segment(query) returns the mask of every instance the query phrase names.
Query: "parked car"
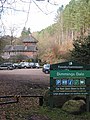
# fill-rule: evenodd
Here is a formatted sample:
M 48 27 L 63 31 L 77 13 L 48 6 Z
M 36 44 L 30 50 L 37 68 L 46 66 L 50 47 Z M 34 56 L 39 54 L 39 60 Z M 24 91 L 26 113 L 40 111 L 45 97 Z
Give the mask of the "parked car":
M 35 63 L 35 67 L 39 69 L 40 67 L 39 63 Z
M 13 64 L 11 63 L 3 63 L 1 64 L 0 65 L 0 70 L 6 70 L 4 69 L 13 70 L 15 68 Z
M 19 68 L 19 63 L 13 63 L 15 69 L 18 68 Z
M 30 62 L 30 64 L 29 62 L 30 68 L 36 68 L 36 67 L 34 62 Z
M 44 64 L 42 70 L 44 73 L 49 74 L 50 72 L 50 64 Z
M 18 66 L 18 68 L 30 68 L 30 66 L 29 62 L 20 62 Z

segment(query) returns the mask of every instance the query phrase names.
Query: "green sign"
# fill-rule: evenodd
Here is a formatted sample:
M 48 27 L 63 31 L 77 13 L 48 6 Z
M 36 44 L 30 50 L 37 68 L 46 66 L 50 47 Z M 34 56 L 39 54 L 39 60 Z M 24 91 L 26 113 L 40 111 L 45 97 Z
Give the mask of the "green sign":
M 83 77 L 87 78 L 85 77 L 90 77 L 90 70 L 51 70 L 50 73 L 50 77 L 64 78 L 85 78 Z
M 90 111 L 89 109 L 90 107 L 90 98 L 88 97 L 90 94 L 90 65 L 80 64 L 76 62 L 70 61 L 68 62 L 66 62 L 54 64 L 50 65 L 50 89 L 49 94 L 50 92 L 50 105 L 52 108 L 54 104 L 53 97 L 53 96 L 58 95 L 56 96 L 61 95 L 86 95 L 87 101 L 87 111 Z
M 67 94 L 89 94 L 90 89 L 89 91 L 89 89 L 90 87 L 86 87 L 90 84 L 90 79 L 89 81 L 90 75 L 90 68 L 89 64 L 88 66 L 76 63 L 77 62 L 65 62 L 61 63 L 53 64 L 49 67 L 51 67 L 50 74 L 50 90 L 53 95 L 58 95 L 62 94 L 60 95 Z
M 71 69 L 76 70 L 83 70 L 81 69 L 86 70 L 90 70 L 90 65 L 89 65 L 78 63 L 74 61 L 68 61 L 70 62 L 65 62 L 53 64 L 51 66 L 51 70 L 59 70 L 64 69 L 64 70 L 66 69 L 73 70 Z

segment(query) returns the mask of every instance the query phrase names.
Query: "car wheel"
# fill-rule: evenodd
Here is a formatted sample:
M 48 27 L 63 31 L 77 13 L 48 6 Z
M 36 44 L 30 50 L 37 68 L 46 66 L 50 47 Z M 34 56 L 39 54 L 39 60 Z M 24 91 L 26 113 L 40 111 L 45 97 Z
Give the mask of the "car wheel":
M 8 67 L 7 66 L 7 70 L 10 70 L 12 68 Z
M 8 67 L 7 69 L 9 70 L 13 70 L 13 67 Z

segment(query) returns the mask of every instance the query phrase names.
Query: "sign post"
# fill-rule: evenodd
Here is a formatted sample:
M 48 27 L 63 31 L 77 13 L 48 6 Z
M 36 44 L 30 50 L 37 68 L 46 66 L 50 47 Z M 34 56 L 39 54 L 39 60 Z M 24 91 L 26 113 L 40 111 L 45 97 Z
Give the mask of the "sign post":
M 65 62 L 56 64 L 52 64 L 50 67 L 50 107 L 53 107 L 54 103 L 53 98 L 53 96 L 66 95 L 86 95 L 86 101 L 87 111 L 90 111 L 90 66 L 85 65 L 74 62 L 70 61 L 72 62 Z

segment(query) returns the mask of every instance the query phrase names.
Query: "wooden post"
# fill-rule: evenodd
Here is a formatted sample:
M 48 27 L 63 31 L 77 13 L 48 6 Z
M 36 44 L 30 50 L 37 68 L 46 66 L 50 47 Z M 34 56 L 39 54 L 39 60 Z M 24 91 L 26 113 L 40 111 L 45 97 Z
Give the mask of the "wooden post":
M 90 112 L 90 95 L 86 95 L 86 111 L 89 112 Z
M 42 106 L 43 104 L 43 97 L 39 97 L 39 105 Z

